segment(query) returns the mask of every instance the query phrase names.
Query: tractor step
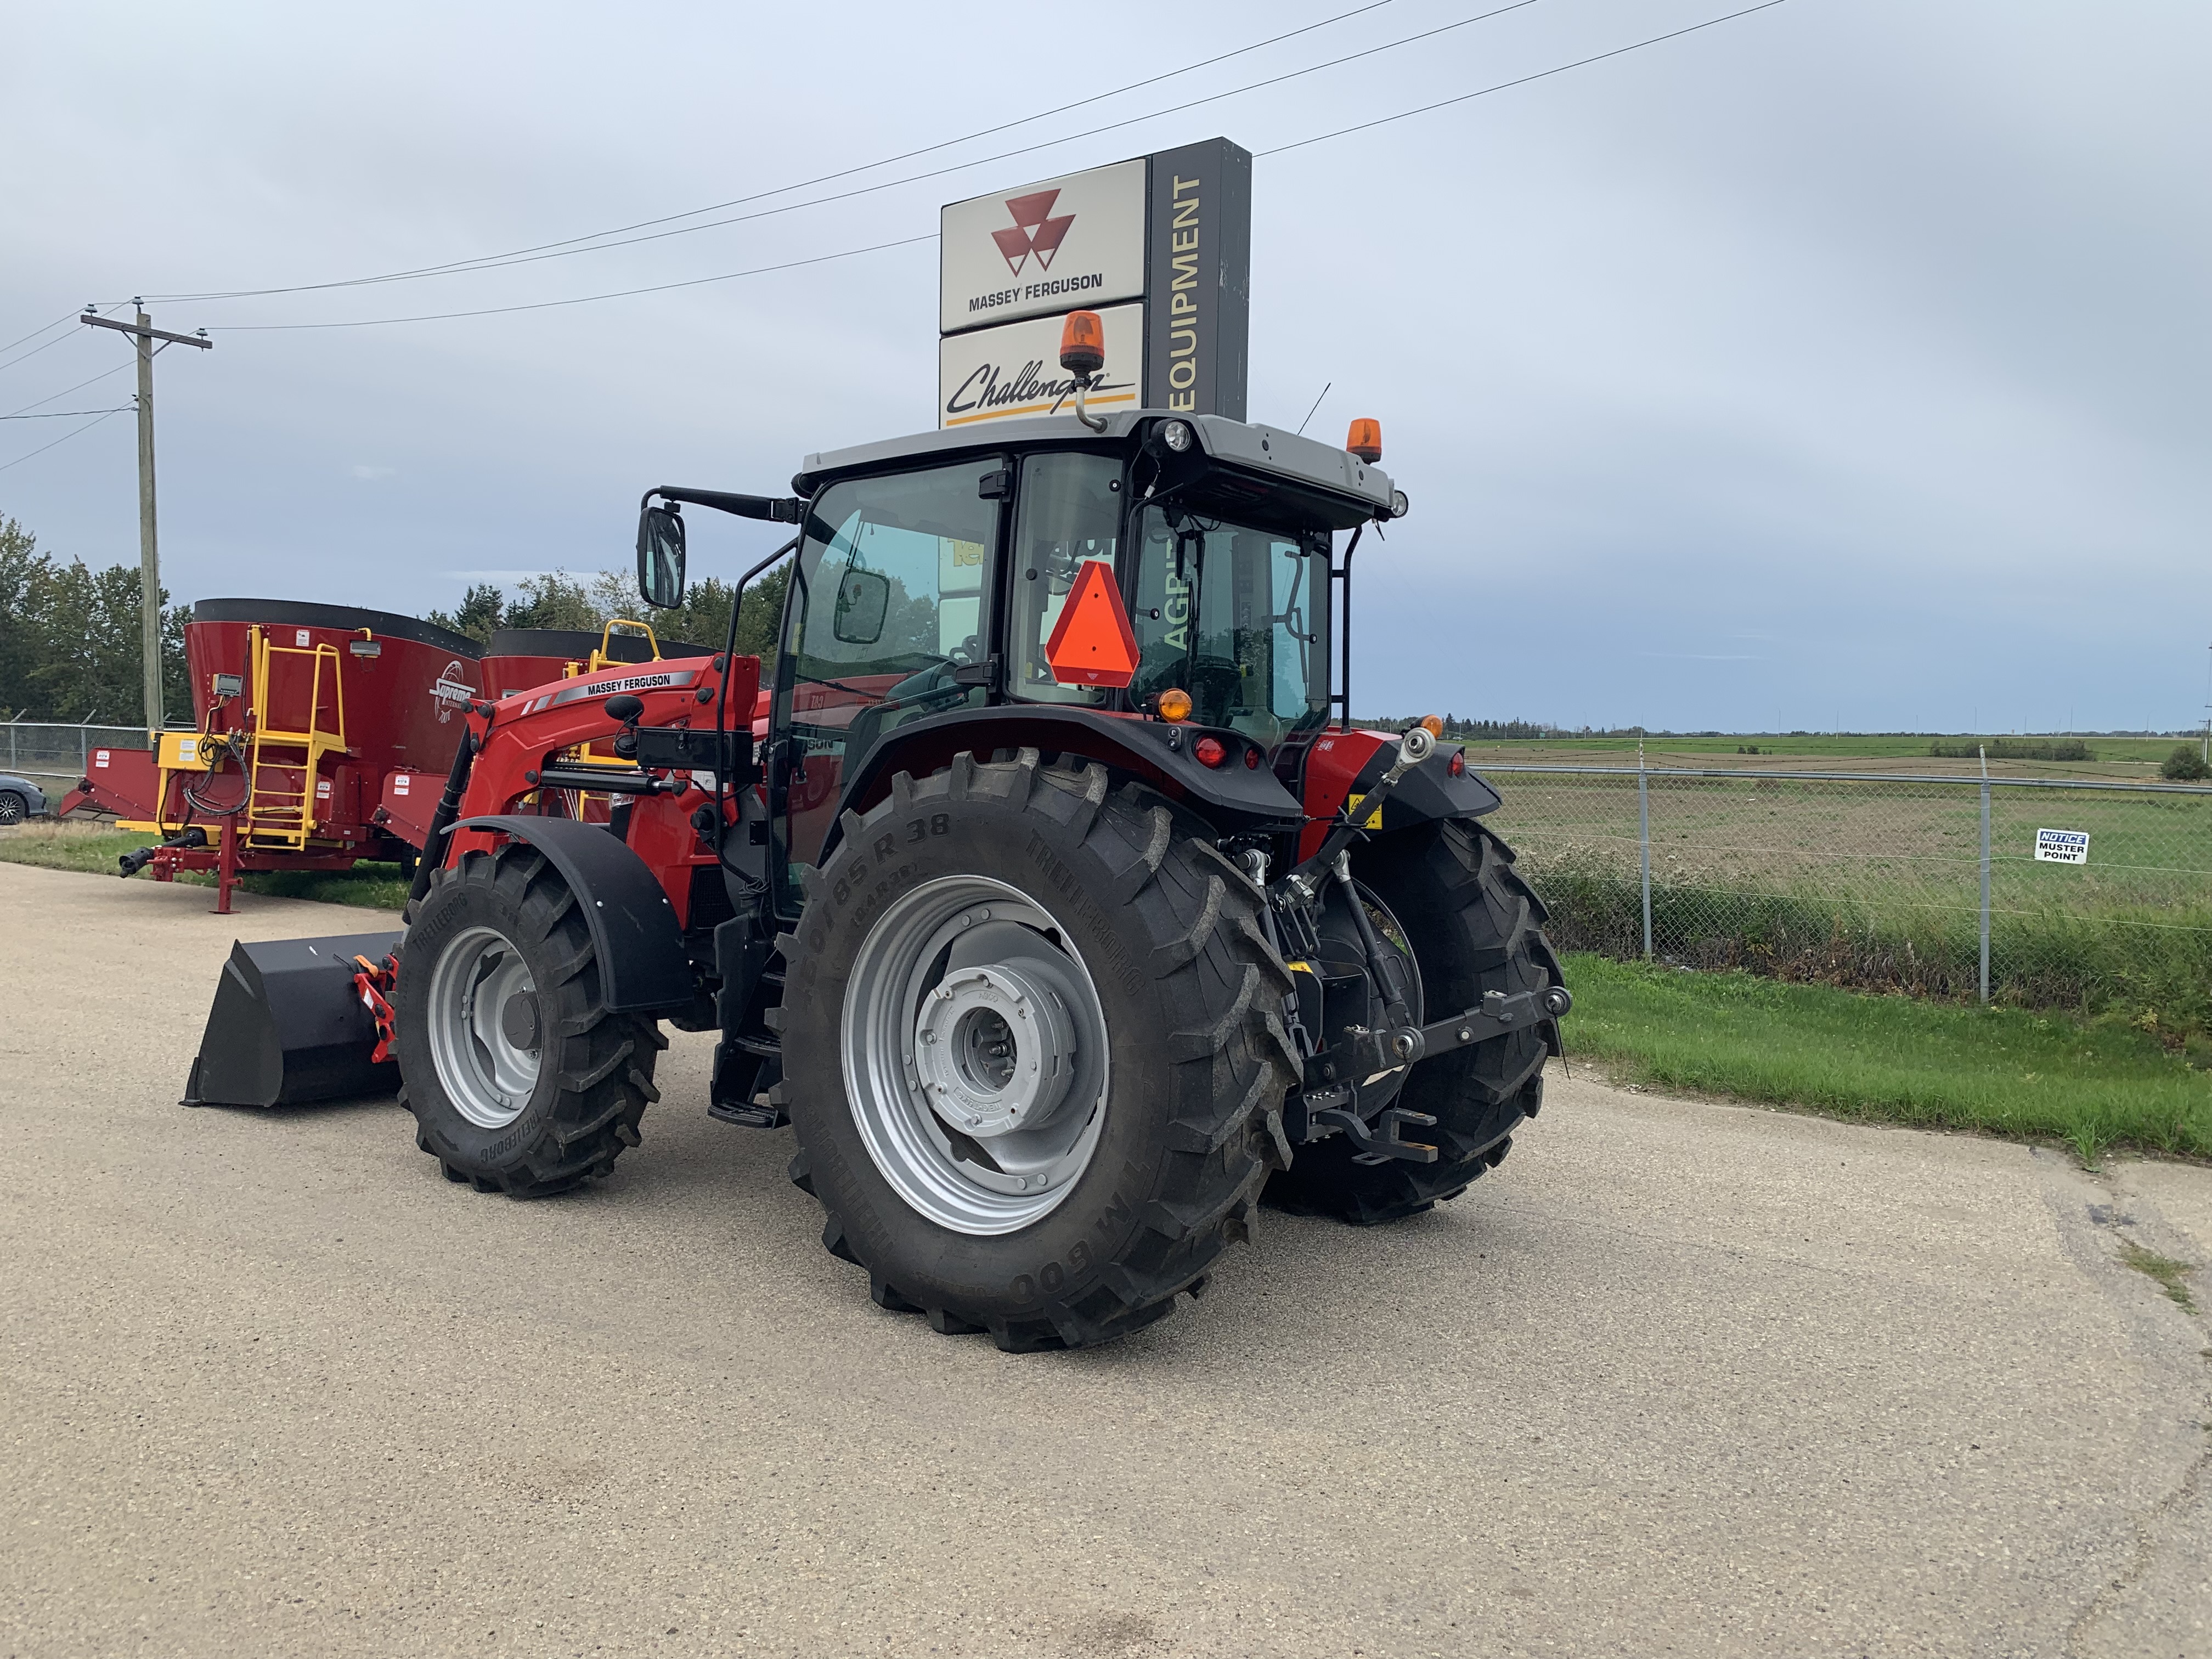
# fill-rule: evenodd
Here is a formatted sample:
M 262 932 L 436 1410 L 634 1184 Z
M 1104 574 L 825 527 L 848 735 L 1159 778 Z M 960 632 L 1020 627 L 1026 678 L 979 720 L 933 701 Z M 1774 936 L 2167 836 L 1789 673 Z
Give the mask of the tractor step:
M 755 1095 L 751 1103 L 744 1106 L 710 1103 L 708 1109 L 709 1115 L 716 1120 L 741 1127 L 770 1129 L 786 1127 L 789 1121 L 788 1115 L 781 1108 L 769 1103 L 767 1094 Z
M 772 1033 L 757 1032 L 742 1035 L 732 1040 L 734 1045 L 743 1051 L 764 1057 L 779 1057 L 781 1054 L 781 1040 Z

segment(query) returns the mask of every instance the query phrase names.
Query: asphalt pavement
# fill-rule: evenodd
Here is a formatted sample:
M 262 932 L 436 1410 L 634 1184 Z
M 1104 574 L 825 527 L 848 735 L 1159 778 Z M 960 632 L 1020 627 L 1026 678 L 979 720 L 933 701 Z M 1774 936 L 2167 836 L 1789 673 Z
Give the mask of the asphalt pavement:
M 523 1204 L 446 1182 L 391 1101 L 263 1113 L 176 1104 L 230 941 L 388 927 L 385 915 L 242 896 L 240 915 L 214 918 L 208 890 L 0 866 L 0 1117 L 9 1166 L 0 1209 L 0 1654 L 18 1655 L 2192 1655 L 2212 1653 L 2212 1329 L 2123 1261 L 2124 1245 L 2212 1264 L 2212 1170 L 2139 1163 L 2092 1176 L 2058 1152 L 1629 1093 L 1555 1070 L 1548 1105 L 1496 1174 L 1427 1217 L 1367 1232 L 1268 1213 L 1200 1302 L 1108 1349 L 1018 1358 L 872 1307 L 861 1274 L 821 1250 L 816 1205 L 785 1179 L 790 1139 L 706 1117 L 709 1037 L 677 1035 L 639 1147 L 588 1192 Z

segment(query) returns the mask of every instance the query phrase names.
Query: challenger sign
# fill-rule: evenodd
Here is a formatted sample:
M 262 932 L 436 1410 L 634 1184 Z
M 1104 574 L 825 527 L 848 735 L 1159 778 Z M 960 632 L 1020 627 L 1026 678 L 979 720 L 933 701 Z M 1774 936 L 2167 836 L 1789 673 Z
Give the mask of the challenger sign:
M 1223 138 L 947 205 L 941 213 L 939 426 L 1072 410 L 1073 384 L 1057 362 L 1060 319 L 1074 309 L 1097 311 L 1107 331 L 1107 367 L 1085 398 L 1087 408 L 1145 407 L 1243 416 L 1245 411 L 1249 303 L 1250 155 Z

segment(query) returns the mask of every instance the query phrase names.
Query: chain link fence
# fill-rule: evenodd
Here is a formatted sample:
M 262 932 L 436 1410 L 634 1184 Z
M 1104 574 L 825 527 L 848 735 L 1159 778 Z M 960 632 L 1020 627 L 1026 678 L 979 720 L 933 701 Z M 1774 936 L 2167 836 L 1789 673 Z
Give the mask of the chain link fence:
M 145 727 L 15 720 L 0 724 L 0 769 L 38 779 L 73 782 L 88 771 L 92 756 L 102 748 L 145 750 L 151 747 Z
M 1505 803 L 1492 819 L 1553 911 L 1550 932 L 1561 947 L 1877 989 L 2095 1012 L 2120 1005 L 2147 1022 L 2203 1031 L 2212 1016 L 2212 787 L 1997 778 L 1482 765 Z

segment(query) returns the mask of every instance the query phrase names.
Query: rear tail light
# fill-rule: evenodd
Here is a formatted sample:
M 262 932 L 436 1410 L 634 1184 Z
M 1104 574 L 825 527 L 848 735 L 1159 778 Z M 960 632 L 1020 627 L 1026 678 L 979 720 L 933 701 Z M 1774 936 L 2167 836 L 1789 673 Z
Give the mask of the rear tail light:
M 1218 738 L 1207 735 L 1200 737 L 1193 745 L 1193 753 L 1200 763 L 1210 769 L 1219 769 L 1227 758 L 1227 749 Z
M 1464 775 L 1467 767 L 1463 751 L 1455 751 L 1448 762 L 1448 773 L 1454 778 Z
M 1260 750 L 1255 747 L 1248 747 L 1243 753 L 1244 764 L 1248 769 L 1258 770 L 1261 762 Z

